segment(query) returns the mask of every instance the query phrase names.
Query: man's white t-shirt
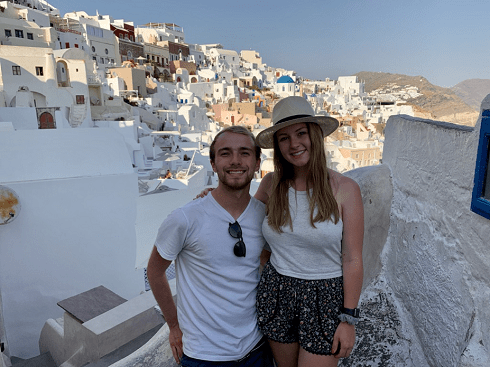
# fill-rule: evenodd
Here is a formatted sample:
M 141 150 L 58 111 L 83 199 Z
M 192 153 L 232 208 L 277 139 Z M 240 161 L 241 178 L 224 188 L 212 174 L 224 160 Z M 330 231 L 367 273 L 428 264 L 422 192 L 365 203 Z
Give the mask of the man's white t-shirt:
M 265 205 L 252 197 L 248 206 L 237 220 L 241 227 L 243 239 L 246 246 L 246 257 L 238 257 L 233 254 L 233 247 L 239 241 L 228 233 L 229 224 L 236 221 L 209 193 L 205 198 L 196 200 L 172 212 L 160 226 L 155 245 L 160 255 L 165 259 L 175 261 L 177 288 L 177 308 L 179 325 L 183 333 L 183 346 L 185 355 L 197 359 L 215 361 L 228 361 L 240 359 L 248 353 L 263 336 L 257 327 L 256 306 L 256 289 L 259 279 L 260 255 L 265 243 L 261 228 L 265 213 Z

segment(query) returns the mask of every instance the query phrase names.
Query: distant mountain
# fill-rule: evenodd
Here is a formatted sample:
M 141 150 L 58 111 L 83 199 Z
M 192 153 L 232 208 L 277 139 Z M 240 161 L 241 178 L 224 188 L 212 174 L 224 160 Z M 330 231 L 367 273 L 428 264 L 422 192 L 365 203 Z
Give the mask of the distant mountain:
M 363 72 L 355 74 L 359 79 L 365 83 L 365 91 L 368 93 L 379 88 L 388 87 L 394 84 L 403 87 L 413 86 L 418 88 L 418 92 L 423 95 L 414 98 L 408 99 L 406 103 L 414 107 L 415 116 L 425 118 L 465 125 L 474 126 L 479 116 L 478 109 L 472 108 L 461 99 L 453 90 L 437 86 L 432 84 L 425 78 L 421 76 L 409 76 L 400 74 L 396 74 L 376 72 Z
M 484 98 L 490 93 L 490 79 L 469 79 L 459 83 L 451 88 L 464 102 L 478 111 L 480 110 L 481 103 Z

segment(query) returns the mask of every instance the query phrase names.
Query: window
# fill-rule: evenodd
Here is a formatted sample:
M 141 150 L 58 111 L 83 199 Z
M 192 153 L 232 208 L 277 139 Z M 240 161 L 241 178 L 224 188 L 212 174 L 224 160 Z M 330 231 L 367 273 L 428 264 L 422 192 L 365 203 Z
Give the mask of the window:
M 70 48 L 70 46 L 69 42 L 66 42 L 65 44 L 65 48 L 68 48 L 66 49 Z
M 76 48 L 79 48 L 79 45 L 78 44 L 74 44 L 75 49 Z
M 471 209 L 474 212 L 490 220 L 490 152 L 489 146 L 490 144 L 490 110 L 484 110 L 482 113 L 480 136 L 475 170 L 474 185 L 472 196 Z
M 36 75 L 41 76 L 43 76 L 43 67 L 36 67 Z
M 107 48 L 106 47 L 105 51 L 106 56 L 109 52 Z
M 96 52 L 96 50 L 94 46 L 91 47 L 92 51 L 92 52 Z
M 24 38 L 23 34 L 23 30 L 17 30 L 16 28 L 15 32 L 15 36 L 18 38 Z
M 85 104 L 84 95 L 76 95 L 76 103 L 79 104 Z
M 5 36 L 7 37 L 11 37 L 12 35 L 12 33 L 10 29 L 5 29 Z
M 13 75 L 21 75 L 21 70 L 20 66 L 14 66 L 16 65 L 12 66 L 12 69 Z
M 26 33 L 27 37 L 27 39 L 31 40 L 35 39 L 33 37 L 33 33 Z

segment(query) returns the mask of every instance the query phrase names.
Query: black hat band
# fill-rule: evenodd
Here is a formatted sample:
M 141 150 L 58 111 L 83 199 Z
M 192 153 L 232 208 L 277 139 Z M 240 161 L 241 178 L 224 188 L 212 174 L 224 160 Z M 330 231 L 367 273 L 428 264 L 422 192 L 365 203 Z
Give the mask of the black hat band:
M 315 117 L 310 115 L 300 114 L 302 115 L 295 115 L 286 117 L 276 122 L 275 125 L 282 124 L 280 123 L 286 122 L 291 120 L 296 119 L 307 117 Z

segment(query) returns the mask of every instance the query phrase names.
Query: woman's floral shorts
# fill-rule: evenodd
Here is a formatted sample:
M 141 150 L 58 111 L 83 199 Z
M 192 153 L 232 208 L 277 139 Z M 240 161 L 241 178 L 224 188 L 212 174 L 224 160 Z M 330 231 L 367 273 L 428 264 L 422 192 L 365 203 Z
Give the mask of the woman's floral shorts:
M 257 297 L 257 303 L 258 325 L 261 330 L 269 339 L 282 343 L 289 343 L 298 342 L 303 349 L 311 353 L 322 355 L 331 355 L 331 349 L 334 335 L 339 323 L 338 316 L 343 305 L 343 277 L 321 280 L 306 280 L 280 275 L 269 261 L 264 268 L 258 288 Z

